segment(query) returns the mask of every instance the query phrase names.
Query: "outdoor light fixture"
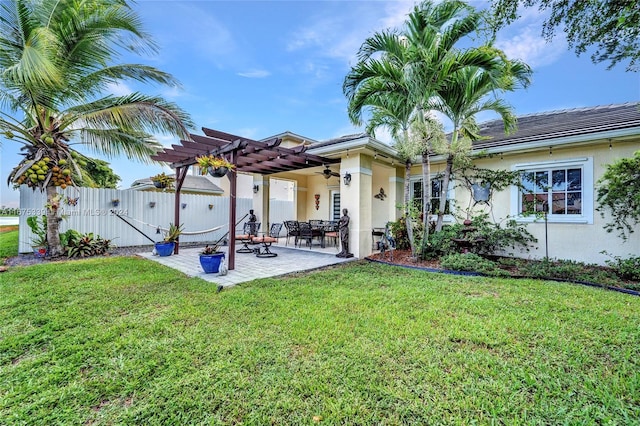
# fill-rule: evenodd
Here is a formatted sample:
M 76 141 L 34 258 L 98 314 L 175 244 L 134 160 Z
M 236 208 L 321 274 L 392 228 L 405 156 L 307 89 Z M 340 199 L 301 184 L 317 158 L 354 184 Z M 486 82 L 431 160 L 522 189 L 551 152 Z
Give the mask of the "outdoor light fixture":
M 350 173 L 348 172 L 346 172 L 343 178 L 344 182 L 345 185 L 348 186 L 350 185 L 351 181 L 352 178 Z
M 149 206 L 150 208 L 154 208 L 156 204 L 156 202 L 155 201 L 151 201 L 150 203 L 149 201 Z
M 182 203 L 181 205 L 182 209 L 185 209 L 187 207 L 187 203 Z
M 259 191 L 259 184 L 258 186 L 257 184 L 253 186 L 253 191 L 256 195 Z

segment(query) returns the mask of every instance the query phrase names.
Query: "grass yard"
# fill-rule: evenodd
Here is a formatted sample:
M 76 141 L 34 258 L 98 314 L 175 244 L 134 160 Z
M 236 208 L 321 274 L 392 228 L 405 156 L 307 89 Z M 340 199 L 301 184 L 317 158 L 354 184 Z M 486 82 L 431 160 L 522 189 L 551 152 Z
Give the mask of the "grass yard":
M 18 254 L 18 238 L 19 234 L 17 224 L 16 226 L 12 225 L 13 226 L 0 226 L 0 265 L 2 265 L 4 260 L 8 257 L 15 256 Z
M 359 262 L 294 278 L 259 280 L 216 293 L 216 286 L 144 260 L 117 257 L 12 268 L 0 276 L 0 417 L 2 424 L 146 424 L 362 424 L 640 424 L 640 298 L 596 288 L 545 281 L 502 279 L 435 274 L 371 263 Z

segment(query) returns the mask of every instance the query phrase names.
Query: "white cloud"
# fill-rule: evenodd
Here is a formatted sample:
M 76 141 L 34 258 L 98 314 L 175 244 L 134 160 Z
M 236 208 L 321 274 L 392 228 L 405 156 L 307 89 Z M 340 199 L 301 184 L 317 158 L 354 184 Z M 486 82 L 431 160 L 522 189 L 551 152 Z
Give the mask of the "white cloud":
M 519 59 L 533 67 L 537 67 L 549 65 L 559 59 L 566 50 L 566 42 L 561 39 L 548 44 L 539 34 L 540 28 L 534 25 L 521 28 L 518 33 L 508 38 L 499 38 L 496 42 L 496 47 L 502 49 L 510 59 Z
M 498 35 L 496 43 L 496 47 L 502 49 L 510 59 L 519 59 L 533 67 L 539 67 L 552 64 L 558 60 L 567 49 L 566 39 L 560 35 L 555 37 L 552 43 L 548 43 L 541 35 L 544 21 L 549 15 L 549 11 L 541 12 L 535 7 L 529 8 L 520 8 L 518 11 L 520 18 L 508 27 L 501 31 Z
M 161 134 L 157 134 L 152 136 L 164 147 L 167 148 L 171 148 L 172 143 L 173 144 L 179 144 L 179 140 L 180 139 L 175 136 Z
M 397 1 L 389 2 L 384 9 L 386 14 L 380 20 L 381 25 L 380 29 L 391 28 L 399 28 L 403 25 L 407 18 L 407 16 L 412 10 L 416 2 L 412 0 L 401 0 Z
M 396 27 L 403 23 L 414 4 L 413 1 L 402 0 L 390 2 L 359 2 L 337 3 L 341 13 L 334 13 L 329 16 L 311 16 L 308 21 L 302 23 L 295 30 L 290 33 L 290 39 L 286 46 L 288 51 L 297 51 L 305 49 L 313 49 L 317 56 L 339 59 L 349 63 L 355 62 L 356 55 L 358 50 L 367 37 L 371 36 L 374 32 L 389 28 Z
M 119 83 L 110 83 L 107 85 L 106 92 L 112 95 L 117 96 L 125 96 L 130 94 L 135 91 L 125 83 L 121 82 Z
M 184 89 L 181 88 L 176 86 L 172 86 L 163 90 L 162 93 L 163 96 L 168 99 L 175 99 L 180 97 L 184 95 Z
M 269 71 L 265 70 L 250 70 L 252 71 L 243 72 L 239 72 L 238 75 L 243 77 L 250 78 L 264 78 L 270 76 L 271 74 Z
M 188 44 L 195 55 L 192 60 L 199 63 L 222 63 L 237 50 L 237 46 L 231 32 L 224 23 L 206 9 L 193 2 L 143 2 L 147 9 L 146 13 L 150 15 L 166 15 L 170 13 L 171 25 L 153 32 L 162 38 L 163 44 L 170 45 L 175 49 L 184 50 L 184 45 Z M 171 9 L 169 13 L 167 7 Z

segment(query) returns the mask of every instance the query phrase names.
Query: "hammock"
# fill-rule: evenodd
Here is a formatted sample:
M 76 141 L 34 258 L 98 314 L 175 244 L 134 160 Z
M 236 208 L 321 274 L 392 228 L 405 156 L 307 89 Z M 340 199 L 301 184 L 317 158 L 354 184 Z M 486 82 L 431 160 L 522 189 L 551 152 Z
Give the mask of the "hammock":
M 204 234 L 216 231 L 227 226 L 227 223 L 216 227 L 204 230 L 198 231 L 182 231 L 180 235 L 197 235 Z M 120 215 L 125 216 L 131 220 L 150 227 L 156 229 L 157 233 L 164 232 L 168 232 L 168 228 L 162 228 L 161 226 L 148 223 L 141 221 L 126 215 Z

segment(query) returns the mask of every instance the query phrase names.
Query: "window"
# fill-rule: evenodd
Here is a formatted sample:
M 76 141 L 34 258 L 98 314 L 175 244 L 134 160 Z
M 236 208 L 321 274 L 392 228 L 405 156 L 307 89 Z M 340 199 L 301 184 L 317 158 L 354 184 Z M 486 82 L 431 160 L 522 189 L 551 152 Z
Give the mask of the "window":
M 517 200 L 516 211 L 511 212 L 520 215 L 533 212 L 547 212 L 549 221 L 564 222 L 574 222 L 593 223 L 593 212 L 591 207 L 593 203 L 593 192 L 587 189 L 593 188 L 593 181 L 592 158 L 579 160 L 520 165 L 516 166 L 515 170 L 522 170 L 521 179 L 524 189 L 519 192 L 516 188 L 517 195 L 511 199 Z
M 439 175 L 431 178 L 431 185 L 430 214 L 437 214 L 440 202 L 440 196 L 442 189 L 442 179 Z M 411 196 L 414 206 L 420 211 L 422 210 L 423 196 L 422 185 L 423 187 L 422 179 L 420 178 L 411 181 Z M 450 214 L 450 201 L 454 195 L 449 189 L 447 196 L 447 201 L 445 207 L 445 214 Z

